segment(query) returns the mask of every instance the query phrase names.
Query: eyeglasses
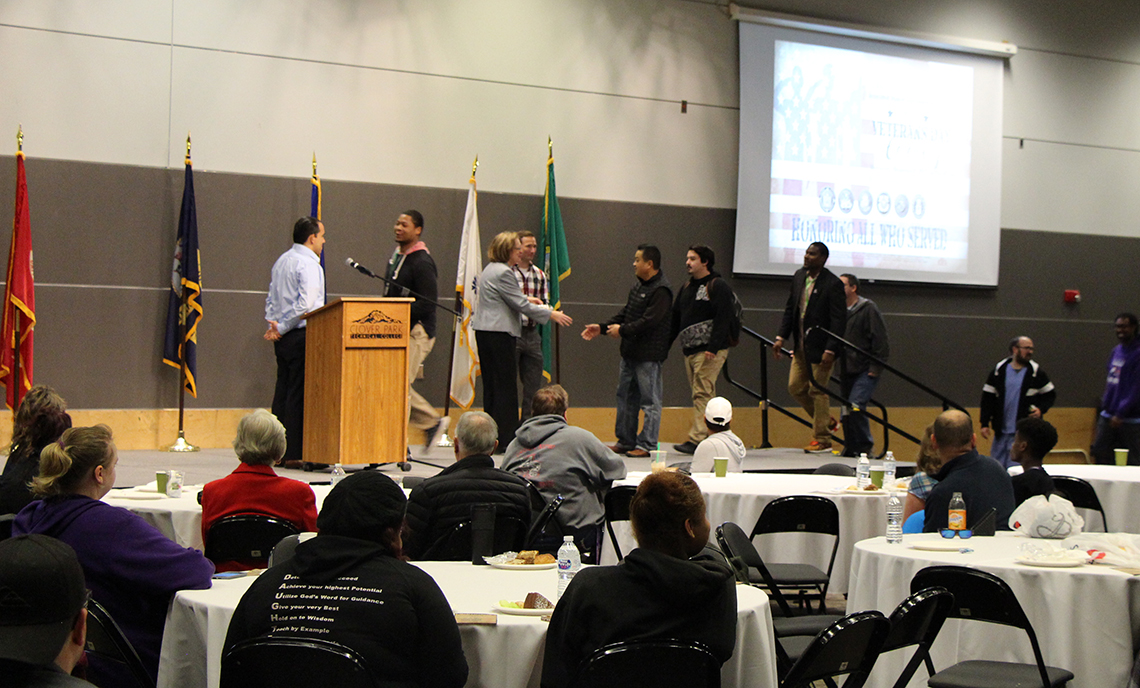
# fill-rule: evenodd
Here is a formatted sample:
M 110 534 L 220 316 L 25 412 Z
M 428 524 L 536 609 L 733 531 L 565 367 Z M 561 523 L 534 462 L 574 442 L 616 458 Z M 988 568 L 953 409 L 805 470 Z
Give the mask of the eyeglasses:
M 967 539 L 971 538 L 973 534 L 972 530 L 956 530 L 946 528 L 948 529 L 941 529 L 940 533 L 943 538 L 951 539 L 957 536 L 963 539 Z

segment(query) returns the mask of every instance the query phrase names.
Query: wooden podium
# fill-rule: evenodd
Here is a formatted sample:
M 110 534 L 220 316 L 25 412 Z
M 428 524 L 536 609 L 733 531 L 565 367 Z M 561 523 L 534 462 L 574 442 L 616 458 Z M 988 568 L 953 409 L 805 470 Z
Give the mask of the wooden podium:
M 337 300 L 307 314 L 303 460 L 314 464 L 373 464 L 405 461 L 407 445 L 407 359 L 411 298 L 348 298 Z

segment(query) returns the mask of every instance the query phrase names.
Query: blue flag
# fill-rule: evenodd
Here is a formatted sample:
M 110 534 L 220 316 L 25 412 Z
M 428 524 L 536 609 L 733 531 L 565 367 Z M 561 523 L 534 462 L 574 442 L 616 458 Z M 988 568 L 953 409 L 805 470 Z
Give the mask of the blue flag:
M 197 328 L 203 314 L 201 291 L 200 260 L 191 159 L 188 152 L 185 162 L 185 179 L 171 279 L 163 360 L 168 365 L 181 369 L 185 360 L 185 388 L 192 396 L 197 397 L 196 374 L 196 364 Z

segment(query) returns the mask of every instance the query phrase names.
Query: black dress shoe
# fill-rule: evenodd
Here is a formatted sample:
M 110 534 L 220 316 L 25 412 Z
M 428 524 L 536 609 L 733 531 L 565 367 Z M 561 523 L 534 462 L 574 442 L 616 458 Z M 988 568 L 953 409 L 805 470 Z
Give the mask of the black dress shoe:
M 674 444 L 673 446 L 674 450 L 680 453 L 688 455 L 694 455 L 696 448 L 696 444 L 690 441 L 687 441 L 681 444 Z

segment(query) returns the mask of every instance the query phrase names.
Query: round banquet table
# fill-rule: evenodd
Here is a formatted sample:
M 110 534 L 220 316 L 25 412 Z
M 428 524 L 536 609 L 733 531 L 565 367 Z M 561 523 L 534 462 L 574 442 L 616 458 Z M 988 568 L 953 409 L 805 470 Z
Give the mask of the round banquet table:
M 794 495 L 820 495 L 836 503 L 840 521 L 840 540 L 828 592 L 842 593 L 848 591 L 848 571 L 854 544 L 861 540 L 886 534 L 886 506 L 889 496 L 886 492 L 864 493 L 843 489 L 855 483 L 854 477 L 807 474 L 763 473 L 729 473 L 725 478 L 717 478 L 713 473 L 696 473 L 691 476 L 699 486 L 706 501 L 707 515 L 714 529 L 725 521 L 734 522 L 747 532 L 751 531 L 765 506 L 779 497 Z M 779 562 L 811 563 L 826 571 L 833 540 L 830 536 L 811 534 L 769 535 L 756 541 L 761 555 L 766 561 Z M 628 522 L 619 522 L 613 525 L 622 551 L 626 553 L 636 546 Z M 617 559 L 607 534 L 604 539 L 601 563 L 613 563 Z M 638 485 L 648 472 L 632 472 L 614 485 Z M 905 499 L 905 492 L 899 491 L 899 499 Z
M 1112 532 L 1122 532 L 1140 534 L 1140 509 L 1135 508 L 1140 501 L 1140 466 L 1124 466 L 1088 464 L 1046 464 L 1045 469 L 1050 475 L 1076 477 L 1088 481 L 1094 488 L 1105 512 L 1105 516 Z M 1090 531 L 1098 531 L 1102 530 L 1100 515 L 1095 512 L 1081 511 Z
M 158 688 L 215 688 L 219 685 L 221 656 L 228 624 L 238 602 L 255 578 L 250 576 L 228 580 L 214 580 L 212 589 L 179 592 L 173 601 L 165 626 L 158 677 Z M 493 688 L 539 687 L 547 623 L 540 618 L 499 613 L 496 625 L 460 625 L 462 644 L 470 671 L 467 685 Z M 456 613 L 493 613 L 498 599 L 521 599 L 532 590 L 556 599 L 557 570 L 509 571 L 462 562 L 422 562 L 415 564 L 433 576 Z M 721 668 L 724 687 L 773 688 L 777 685 L 771 616 L 767 596 L 758 588 L 738 586 L 738 626 L 734 656 Z
M 997 575 L 1010 585 L 1031 622 L 1048 665 L 1068 669 L 1075 674 L 1072 688 L 1111 686 L 1126 688 L 1140 638 L 1140 578 L 1104 565 L 1083 565 L 1072 568 L 1044 568 L 1015 563 L 1023 544 L 1049 542 L 1003 532 L 994 537 L 975 537 L 963 542 L 970 551 L 937 552 L 912 549 L 920 541 L 943 541 L 938 534 L 905 535 L 902 545 L 888 545 L 883 537 L 857 542 L 851 566 L 847 612 L 876 609 L 888 615 L 909 593 L 910 579 L 923 567 L 950 564 L 979 569 Z M 981 622 L 949 620 L 933 645 L 932 658 L 937 671 L 969 658 L 1034 663 L 1033 653 L 1027 635 L 1021 630 Z M 914 650 L 904 649 L 881 656 L 867 685 L 883 688 L 891 687 Z M 926 686 L 926 670 L 920 667 L 909 686 Z

